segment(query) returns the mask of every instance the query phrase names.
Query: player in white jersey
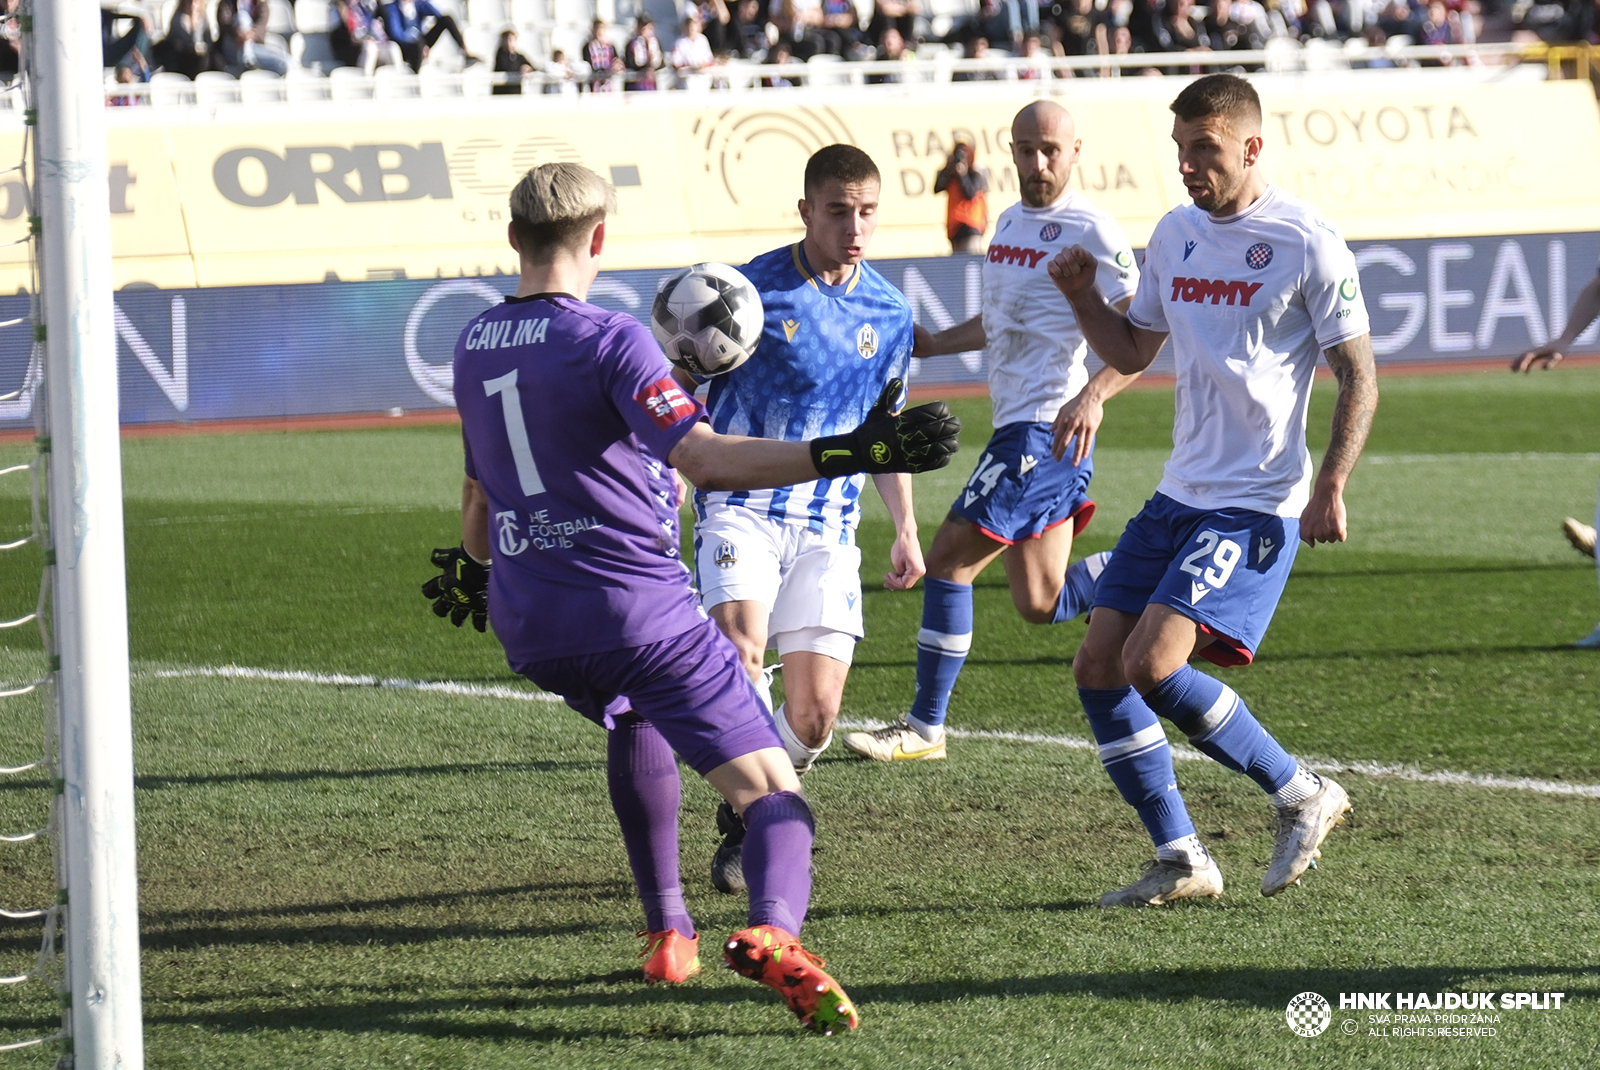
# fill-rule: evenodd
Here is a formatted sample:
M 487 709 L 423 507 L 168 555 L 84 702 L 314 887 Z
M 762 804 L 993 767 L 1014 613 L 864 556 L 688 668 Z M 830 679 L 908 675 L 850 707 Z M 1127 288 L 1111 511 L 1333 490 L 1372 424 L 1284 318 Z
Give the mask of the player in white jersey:
M 1568 316 L 1566 327 L 1561 336 L 1522 354 L 1511 363 L 1513 372 L 1529 372 L 1535 363 L 1541 363 L 1546 371 L 1560 363 L 1600 314 L 1600 267 L 1578 296 Z M 1563 530 L 1573 547 L 1590 558 L 1596 558 L 1596 532 L 1600 525 L 1600 504 L 1596 506 L 1595 527 L 1569 517 L 1563 521 Z M 1600 623 L 1589 634 L 1573 643 L 1579 649 L 1600 649 Z
M 1343 490 L 1367 437 L 1377 402 L 1375 369 L 1354 258 L 1342 239 L 1311 207 L 1269 185 L 1259 165 L 1263 148 L 1260 101 L 1250 83 L 1233 75 L 1210 75 L 1189 84 L 1172 103 L 1180 173 L 1193 204 L 1172 210 L 1158 223 L 1147 246 L 1139 288 L 1125 316 L 1093 289 L 1099 261 L 1081 246 L 1057 256 L 1050 269 L 1097 354 L 1125 374 L 1145 369 L 1171 335 L 1177 371 L 1174 451 L 1156 493 L 1126 529 L 1099 582 L 1087 636 L 1074 662 L 1075 677 L 1108 774 L 1149 830 L 1158 856 L 1139 880 L 1102 898 L 1101 906 L 1156 905 L 1178 898 L 1221 895 L 1223 881 L 1216 862 L 1198 839 L 1175 782 L 1170 752 L 1156 714 L 1169 718 L 1201 752 L 1256 781 L 1277 805 L 1275 846 L 1261 889 L 1268 897 L 1298 882 L 1350 805 L 1343 788 L 1298 764 L 1258 722 L 1235 692 L 1188 664 L 1196 654 L 1223 666 L 1250 662 L 1280 598 L 1300 539 L 1312 545 L 1347 538 Z M 1305 437 L 1306 413 L 1319 350 L 1339 380 L 1330 444 L 1314 483 Z
M 1096 555 L 1068 567 L 1073 539 L 1088 523 L 1096 507 L 1088 497 L 1094 437 L 1103 417 L 1104 403 L 1136 378 L 1104 367 L 1091 378 L 1085 364 L 1087 348 L 1072 312 L 1047 274 L 1052 257 L 1075 244 L 1088 248 L 1100 263 L 1099 285 L 1102 296 L 1122 311 L 1139 282 L 1131 248 L 1113 218 L 1070 188 L 1071 172 L 1081 149 L 1071 114 L 1055 102 L 1039 101 L 1023 107 L 1012 122 L 1012 154 L 1021 186 L 1021 201 L 1001 214 L 983 266 L 981 314 L 936 335 L 919 329 L 914 357 L 985 349 L 995 433 L 937 533 L 928 554 L 922 623 L 918 636 L 916 696 L 907 715 L 883 729 L 846 735 L 843 744 L 860 755 L 880 761 L 943 759 L 946 755 L 945 719 L 950 695 L 972 644 L 973 582 L 997 557 L 1003 559 L 1014 604 L 1025 620 L 1042 625 L 1074 619 L 1086 611 L 1106 555 Z

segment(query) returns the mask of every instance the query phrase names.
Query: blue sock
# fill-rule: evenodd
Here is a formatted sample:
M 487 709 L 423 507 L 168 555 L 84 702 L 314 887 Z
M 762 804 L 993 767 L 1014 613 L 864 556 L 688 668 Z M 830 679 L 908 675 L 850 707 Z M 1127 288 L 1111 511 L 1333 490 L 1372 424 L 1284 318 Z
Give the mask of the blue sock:
M 1076 618 L 1091 610 L 1099 578 L 1112 554 L 1108 551 L 1086 557 L 1070 566 L 1066 571 L 1063 586 L 1059 594 L 1057 608 L 1051 622 L 1057 624 Z
M 1173 722 L 1198 749 L 1231 770 L 1244 773 L 1270 794 L 1278 790 L 1291 779 L 1299 765 L 1258 722 L 1232 688 L 1186 664 L 1151 690 L 1144 698 L 1150 707 Z
M 970 650 L 973 625 L 973 586 L 940 579 L 928 579 L 925 584 L 923 615 L 918 638 L 916 694 L 909 716 L 924 725 L 940 726 L 945 720 L 950 695 Z
M 1101 762 L 1124 799 L 1135 808 L 1157 847 L 1196 833 L 1176 784 L 1171 752 L 1157 717 L 1132 687 L 1109 689 L 1078 688 L 1079 694 L 1099 747 Z

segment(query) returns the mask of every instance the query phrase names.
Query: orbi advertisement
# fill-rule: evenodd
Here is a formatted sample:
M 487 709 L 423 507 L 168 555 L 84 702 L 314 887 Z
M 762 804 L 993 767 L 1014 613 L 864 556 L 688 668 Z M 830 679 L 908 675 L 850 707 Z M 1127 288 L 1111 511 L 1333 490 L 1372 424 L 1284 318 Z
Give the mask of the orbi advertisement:
M 122 290 L 115 297 L 122 421 L 134 424 L 448 408 L 452 405 L 450 365 L 456 339 L 469 319 L 516 288 L 514 277 L 493 277 L 170 290 Z M 1595 273 L 1600 256 L 1600 234 L 1563 234 L 1353 243 L 1379 362 L 1507 358 L 1560 333 L 1573 298 Z M 982 257 L 874 261 L 874 265 L 906 293 L 918 322 L 935 331 L 979 314 Z M 40 376 L 27 317 L 27 296 L 0 298 L 0 320 L 21 320 L 0 329 L 0 396 L 0 427 L 29 425 Z M 634 270 L 603 274 L 589 295 L 592 302 L 646 319 L 656 285 L 666 270 Z M 983 382 L 986 372 L 981 352 L 913 362 L 914 385 L 933 386 Z M 1599 323 L 1580 337 L 1580 345 L 1595 346 Z M 1153 370 L 1171 372 L 1171 355 L 1163 352 Z

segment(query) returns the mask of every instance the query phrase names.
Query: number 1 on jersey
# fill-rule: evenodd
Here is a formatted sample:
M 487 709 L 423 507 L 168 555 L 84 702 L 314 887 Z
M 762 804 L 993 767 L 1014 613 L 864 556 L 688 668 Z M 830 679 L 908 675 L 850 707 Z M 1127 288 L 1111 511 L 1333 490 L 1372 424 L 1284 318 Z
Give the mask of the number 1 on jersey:
M 517 386 L 518 373 L 515 369 L 501 377 L 483 382 L 486 396 L 500 395 L 509 442 L 521 489 L 526 496 L 545 494 L 545 487 L 532 454 Z

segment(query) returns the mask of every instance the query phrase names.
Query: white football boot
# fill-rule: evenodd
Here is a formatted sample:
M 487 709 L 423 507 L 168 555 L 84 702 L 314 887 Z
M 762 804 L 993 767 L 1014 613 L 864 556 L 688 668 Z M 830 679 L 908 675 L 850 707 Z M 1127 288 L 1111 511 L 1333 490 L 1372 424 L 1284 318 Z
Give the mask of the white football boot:
M 851 733 L 842 737 L 845 747 L 855 753 L 867 758 L 883 762 L 919 760 L 936 760 L 946 758 L 946 734 L 941 732 L 936 741 L 929 742 L 903 718 L 894 723 L 874 731 Z
M 1570 544 L 1581 553 L 1592 558 L 1596 556 L 1596 544 L 1597 534 L 1595 528 L 1576 519 L 1569 517 L 1563 520 L 1563 531 Z
M 1197 868 L 1187 862 L 1158 858 L 1150 861 L 1143 875 L 1136 881 L 1124 887 L 1107 893 L 1099 899 L 1100 908 L 1159 906 L 1178 899 L 1191 898 L 1220 898 L 1224 888 L 1222 876 L 1214 858 L 1208 856 L 1205 867 Z
M 1324 776 L 1321 789 L 1307 799 L 1287 807 L 1278 808 L 1273 857 L 1262 882 L 1262 895 L 1271 897 L 1292 884 L 1298 884 L 1306 871 L 1321 854 L 1320 846 L 1332 828 L 1343 822 L 1345 814 L 1351 810 L 1348 795 L 1340 785 Z

